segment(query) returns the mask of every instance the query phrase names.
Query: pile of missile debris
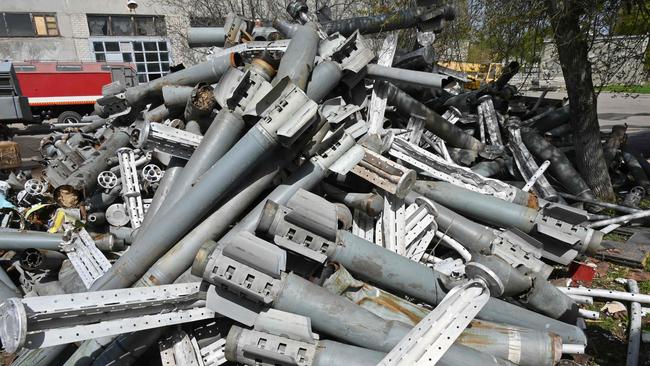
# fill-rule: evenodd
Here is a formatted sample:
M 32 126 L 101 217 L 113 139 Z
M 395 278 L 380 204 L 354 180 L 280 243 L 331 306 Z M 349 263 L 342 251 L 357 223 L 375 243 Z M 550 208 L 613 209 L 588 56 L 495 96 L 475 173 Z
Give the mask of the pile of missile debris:
M 597 298 L 613 298 L 631 303 L 630 360 L 638 358 L 643 304 L 650 304 L 650 295 L 641 295 L 632 280 L 629 293 L 550 283 L 554 273 L 602 250 L 605 232 L 637 223 L 649 213 L 636 208 L 650 184 L 640 160 L 626 152 L 618 169 L 631 175 L 629 193 L 622 206 L 598 202 L 570 160 L 568 106 L 559 101 L 523 97 L 508 82 L 519 66 L 511 62 L 498 80 L 473 91 L 464 91 L 462 76 L 433 64 L 429 45 L 408 53 L 397 54 L 397 29 L 417 27 L 418 39 L 431 40 L 454 15 L 453 8 L 417 8 L 393 14 L 319 23 L 302 3 L 292 3 L 287 9 L 296 22 L 275 21 L 276 40 L 256 41 L 254 23 L 231 13 L 224 28 L 194 30 L 194 44 L 216 46 L 207 61 L 131 88 L 109 83 L 84 127 L 47 135 L 41 142 L 42 172 L 15 171 L 2 183 L 0 249 L 4 252 L 0 282 L 0 341 L 15 365 L 106 365 L 110 364 L 217 365 L 225 363 L 251 365 L 551 365 L 586 350 L 585 320 L 599 314 L 579 308 Z M 625 131 L 614 130 L 606 146 L 613 162 L 619 157 Z M 592 212 L 603 206 L 625 214 L 615 218 Z M 371 48 L 369 38 L 379 39 L 380 50 Z M 151 351 L 160 355 L 160 361 L 151 361 Z

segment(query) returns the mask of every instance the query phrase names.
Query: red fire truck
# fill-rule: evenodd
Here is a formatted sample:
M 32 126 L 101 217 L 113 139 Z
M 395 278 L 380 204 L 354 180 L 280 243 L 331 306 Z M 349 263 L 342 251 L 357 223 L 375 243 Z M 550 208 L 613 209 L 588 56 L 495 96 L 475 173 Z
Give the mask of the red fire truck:
M 131 63 L 63 62 L 26 61 L 28 62 L 13 62 L 22 95 L 28 97 L 29 104 L 33 115 L 37 116 L 37 120 L 43 120 L 57 118 L 58 123 L 75 123 L 80 122 L 82 116 L 92 113 L 95 101 L 102 96 L 102 86 L 118 80 L 128 87 L 136 85 L 138 79 Z

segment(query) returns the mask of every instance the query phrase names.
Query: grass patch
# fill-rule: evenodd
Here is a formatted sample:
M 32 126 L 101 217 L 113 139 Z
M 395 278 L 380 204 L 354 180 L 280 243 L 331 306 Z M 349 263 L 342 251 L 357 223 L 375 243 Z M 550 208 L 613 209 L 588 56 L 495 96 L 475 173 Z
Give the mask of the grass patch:
M 650 294 L 650 281 L 639 281 L 638 284 L 639 288 L 639 292 L 643 294 Z
M 623 242 L 627 241 L 630 236 L 625 234 L 618 233 L 614 231 L 604 235 L 603 239 L 606 240 L 619 242 Z
M 643 94 L 650 94 L 650 83 L 646 83 L 643 85 L 621 85 L 617 84 L 607 85 L 602 88 L 602 92 L 626 93 Z
M 650 209 L 650 199 L 645 198 L 641 200 L 639 204 L 639 209 L 646 210 L 646 209 Z

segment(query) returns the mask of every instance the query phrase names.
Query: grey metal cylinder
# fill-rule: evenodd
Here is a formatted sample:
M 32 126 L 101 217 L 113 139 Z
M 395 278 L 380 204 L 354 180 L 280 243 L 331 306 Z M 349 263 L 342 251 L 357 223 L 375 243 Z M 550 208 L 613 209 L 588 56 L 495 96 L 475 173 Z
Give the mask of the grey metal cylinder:
M 128 287 L 140 278 L 146 270 L 190 230 L 192 226 L 212 208 L 222 200 L 227 192 L 267 154 L 273 153 L 276 145 L 261 128 L 253 127 L 242 139 L 211 167 L 184 197 L 182 203 L 160 214 L 145 232 L 141 232 L 138 239 L 124 255 L 114 263 L 110 270 L 97 280 L 90 290 L 111 289 Z
M 496 234 L 484 226 L 472 221 L 440 204 L 435 206 L 439 214 L 436 217 L 436 223 L 438 224 L 439 230 L 458 241 L 466 248 L 473 251 L 480 251 L 489 248 L 490 244 L 496 239 Z M 406 197 L 406 202 L 413 203 L 418 196 L 418 193 L 412 192 Z M 428 197 L 425 193 L 421 195 Z
M 175 181 L 182 175 L 186 161 L 180 158 L 172 157 L 154 195 L 151 203 L 146 213 L 143 221 L 141 225 L 138 229 L 140 231 L 145 231 L 157 213 L 160 209 L 173 186 Z
M 284 281 L 284 285 L 274 300 L 274 308 L 280 310 L 310 317 L 312 325 L 317 331 L 328 334 L 348 343 L 362 347 L 379 351 L 388 352 L 407 334 L 411 327 L 401 322 L 385 320 L 345 298 L 331 293 L 325 289 L 289 272 Z M 492 356 L 461 345 L 453 344 L 441 359 L 439 365 L 467 365 L 471 364 L 490 365 L 510 365 L 508 361 L 498 360 Z
M 579 315 L 578 311 L 578 307 L 574 300 L 544 279 L 535 277 L 532 290 L 528 293 L 522 302 L 526 304 L 530 307 L 551 317 L 569 322 L 575 322 Z
M 59 250 L 60 245 L 63 241 L 63 234 L 53 234 L 37 231 L 1 229 L 0 232 L 0 250 L 12 250 L 19 251 L 31 248 L 50 250 Z
M 212 113 L 213 109 L 217 103 L 214 94 L 214 90 L 211 86 L 204 83 L 198 83 L 193 89 L 190 96 L 187 100 L 184 112 L 184 120 L 188 122 L 200 120 L 207 118 L 209 118 Z
M 93 132 L 104 126 L 107 122 L 107 120 L 103 118 L 96 118 L 98 119 L 94 120 L 89 124 L 85 126 L 82 126 L 80 129 L 81 132 L 88 133 Z
M 562 343 L 560 337 L 551 333 L 536 331 L 524 328 L 483 322 L 476 319 L 460 336 L 457 341 L 468 347 L 472 347 L 522 366 L 551 366 L 556 364 L 562 356 Z
M 318 51 L 319 37 L 312 24 L 309 23 L 305 25 L 299 25 L 292 38 L 283 56 L 278 69 L 277 73 L 271 85 L 277 85 L 284 77 L 289 77 L 296 86 L 305 91 L 310 75 L 313 69 L 315 57 Z
M 189 27 L 187 34 L 187 40 L 189 47 L 215 47 L 213 46 L 222 47 L 225 45 L 226 36 L 226 32 L 223 27 Z
M 55 251 L 30 248 L 23 251 L 18 257 L 22 268 L 29 270 L 49 270 L 58 271 L 62 265 L 63 261 L 67 258 L 65 254 Z
M 171 115 L 170 110 L 164 105 L 160 105 L 156 107 L 143 113 L 143 117 L 145 121 L 150 122 L 157 122 L 161 123 Z
M 6 299 L 16 297 L 22 297 L 22 293 L 16 286 L 10 278 L 3 268 L 0 267 L 0 303 L 3 303 Z
M 507 165 L 505 160 L 499 158 L 492 161 L 484 161 L 474 165 L 471 168 L 472 171 L 484 177 L 491 177 L 507 172 Z
M 240 137 L 245 127 L 242 117 L 223 108 L 217 115 L 203 137 L 201 142 L 185 165 L 181 174 L 175 179 L 164 200 L 160 203 L 161 207 L 158 211 L 162 214 L 171 208 L 185 196 L 193 183 L 213 166 L 218 160 L 224 156 Z
M 650 191 L 650 180 L 647 175 L 641 164 L 635 155 L 627 151 L 623 151 L 622 154 L 624 161 L 629 172 L 632 176 L 636 184 L 643 187 L 646 191 L 646 192 Z
M 377 351 L 332 341 L 325 341 L 317 340 L 315 346 L 315 351 L 314 358 L 309 365 L 312 366 L 321 366 L 342 365 L 346 364 L 358 366 L 375 366 L 386 355 L 382 352 Z M 236 326 L 232 326 L 227 337 L 224 353 L 227 360 L 247 365 L 252 365 L 256 363 L 252 356 L 247 357 L 247 353 L 246 349 L 252 342 L 246 339 L 246 335 L 252 331 Z M 282 357 L 279 353 L 274 355 Z M 282 366 L 286 363 L 280 363 Z M 293 364 L 289 362 L 285 364 Z
M 342 265 L 361 279 L 378 284 L 383 288 L 400 293 L 405 293 L 431 304 L 438 304 L 447 292 L 440 286 L 441 276 L 432 269 L 423 264 L 414 262 L 407 258 L 361 238 L 349 232 L 340 230 L 336 240 L 343 244 L 331 247 L 327 254 L 329 259 Z
M 128 103 L 133 106 L 143 106 L 162 97 L 162 88 L 167 85 L 189 86 L 193 87 L 200 82 L 204 82 L 210 84 L 216 83 L 227 70 L 232 66 L 236 66 L 240 63 L 240 59 L 239 55 L 232 53 L 213 58 L 210 60 L 167 75 L 144 84 L 129 88 L 125 91 L 125 96 Z
M 124 334 L 120 336 L 105 349 L 97 357 L 90 365 L 96 366 L 113 365 L 118 364 L 122 366 L 138 364 L 138 360 L 147 349 L 152 344 L 162 336 L 167 328 L 160 327 L 152 329 L 128 334 Z M 81 363 L 75 363 L 74 366 L 81 366 Z M 129 349 L 129 353 L 124 351 Z M 67 364 L 71 362 L 69 360 Z
M 378 364 L 385 355 L 384 353 L 359 347 L 328 340 L 323 340 L 318 342 L 318 346 L 312 366 L 350 365 L 367 366 L 373 366 Z
M 455 18 L 455 13 L 454 9 L 450 7 L 446 7 L 436 10 L 429 8 L 421 7 L 417 7 L 396 12 L 385 14 L 351 18 L 331 21 L 321 24 L 323 31 L 328 34 L 332 34 L 337 32 L 346 37 L 351 35 L 358 30 L 362 34 L 367 34 L 391 31 L 419 26 L 426 26 L 427 21 L 423 21 L 422 16 L 429 12 L 437 11 L 442 19 L 451 20 Z
M 339 83 L 343 75 L 343 73 L 339 64 L 331 60 L 327 60 L 320 63 L 315 67 L 310 80 L 307 86 L 306 93 L 309 98 L 317 102 L 322 101 Z
M 322 186 L 329 199 L 344 203 L 348 207 L 362 211 L 371 217 L 377 217 L 383 210 L 384 203 L 383 201 L 383 197 L 375 193 L 356 193 L 344 191 L 327 183 L 323 183 Z
M 555 178 L 559 180 L 566 189 L 571 193 L 579 197 L 583 197 L 593 199 L 595 198 L 594 194 L 589 187 L 580 174 L 573 166 L 564 153 L 541 136 L 532 130 L 528 129 L 522 129 L 521 137 L 524 143 L 531 153 L 541 160 L 548 160 L 551 162 L 550 171 Z
M 425 128 L 444 140 L 451 146 L 476 151 L 480 151 L 484 149 L 484 144 L 455 125 L 451 123 L 394 85 L 388 82 L 380 81 L 382 83 L 386 83 L 387 97 L 388 104 L 396 107 L 399 113 L 409 116 L 414 115 L 424 119 L 425 123 Z
M 115 156 L 117 150 L 129 144 L 130 136 L 127 132 L 120 130 L 116 130 L 97 150 L 97 155 L 90 161 L 83 165 L 67 178 L 63 185 L 68 185 L 81 192 L 88 195 L 94 191 L 97 186 L 97 177 L 99 173 L 109 168 L 108 158 Z
M 162 96 L 164 104 L 168 110 L 182 110 L 185 108 L 194 88 L 192 86 L 170 85 L 166 85 L 162 87 Z
M 480 319 L 496 323 L 509 324 L 524 328 L 547 332 L 551 332 L 561 337 L 563 342 L 569 344 L 587 344 L 587 338 L 583 331 L 575 325 L 569 324 L 559 320 L 554 319 L 499 299 L 491 298 L 481 311 L 477 317 Z
M 531 287 L 532 283 L 532 279 L 515 268 L 500 258 L 492 255 L 487 256 L 485 255 L 476 254 L 472 256 L 472 261 L 483 265 L 489 268 L 502 282 L 505 290 L 503 294 L 504 297 L 518 297 L 527 292 Z M 552 302 L 555 299 L 548 299 Z
M 347 151 L 355 144 L 355 140 L 351 137 L 346 135 L 340 141 L 336 151 L 328 151 L 327 157 L 314 157 L 305 163 L 284 182 L 278 186 L 263 200 L 257 205 L 226 234 L 223 239 L 225 240 L 236 233 L 240 231 L 254 232 L 257 226 L 264 208 L 267 201 L 271 201 L 281 204 L 285 204 L 295 193 L 301 189 L 309 191 L 323 180 L 327 176 L 329 167 L 341 157 L 343 153 Z
M 242 189 L 180 240 L 163 256 L 136 282 L 135 286 L 154 286 L 172 283 L 186 270 L 190 267 L 201 245 L 207 240 L 216 240 L 226 232 L 231 224 L 248 208 L 263 191 L 271 185 L 273 180 L 279 172 L 278 168 L 268 171 L 264 174 L 253 179 L 252 183 Z
M 186 131 L 199 136 L 202 136 L 200 124 L 196 121 L 194 120 L 190 120 L 186 123 L 185 130 Z
M 415 191 L 455 211 L 494 225 L 502 227 L 515 227 L 526 232 L 530 232 L 534 227 L 534 220 L 538 214 L 537 210 L 505 201 L 498 198 L 471 191 L 446 182 L 421 181 L 417 181 L 414 186 Z
M 453 79 L 446 75 L 426 72 L 403 69 L 392 67 L 388 67 L 376 64 L 368 64 L 366 77 L 375 80 L 383 80 L 395 83 L 404 83 L 429 88 L 442 88 L 447 83 Z
M 523 121 L 522 125 L 535 129 L 538 133 L 542 134 L 562 125 L 566 124 L 570 121 L 569 106 L 567 103 L 567 105 L 545 112 L 527 120 Z

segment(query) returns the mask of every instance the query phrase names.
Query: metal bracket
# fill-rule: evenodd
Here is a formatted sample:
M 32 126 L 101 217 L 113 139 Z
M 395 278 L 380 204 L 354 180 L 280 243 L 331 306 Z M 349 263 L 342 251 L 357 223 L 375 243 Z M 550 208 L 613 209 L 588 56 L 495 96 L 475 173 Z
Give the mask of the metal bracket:
M 226 338 L 220 338 L 202 347 L 200 345 L 195 332 L 196 328 L 189 334 L 181 330 L 176 331 L 168 337 L 159 341 L 159 347 L 162 364 L 166 366 L 216 366 L 221 365 L 227 362 L 225 355 L 225 348 Z
M 409 169 L 366 148 L 363 149 L 365 153 L 362 161 L 352 168 L 351 172 L 366 180 L 387 192 L 401 198 L 406 197 L 416 179 L 416 174 L 413 170 Z
M 494 255 L 502 259 L 515 268 L 522 266 L 529 269 L 538 275 L 546 279 L 550 276 L 553 267 L 543 262 L 541 259 L 543 255 L 543 244 L 530 236 L 514 228 L 499 234 L 497 238 L 490 245 L 490 252 L 485 254 Z
M 405 239 L 406 243 L 406 251 L 405 256 L 416 262 L 420 261 L 429 245 L 435 236 L 438 228 L 433 212 L 435 212 L 435 207 L 429 205 L 425 202 L 417 201 L 406 208 L 406 235 Z
M 383 130 L 384 115 L 387 103 L 386 87 L 387 83 L 376 83 L 372 90 L 372 94 L 368 110 L 368 134 L 381 134 Z M 390 32 L 384 40 L 381 50 L 379 51 L 377 64 L 384 66 L 391 66 L 396 50 L 398 38 L 398 32 Z
M 275 292 L 279 291 L 280 281 L 267 274 L 248 266 L 228 257 L 216 250 L 213 254 L 208 263 L 204 275 L 204 279 L 237 295 L 259 304 L 270 305 L 273 301 Z
M 101 251 L 97 247 L 92 239 L 86 230 L 83 228 L 77 232 L 72 232 L 71 241 L 62 244 L 62 251 L 66 253 L 71 263 L 81 278 L 87 289 L 90 289 L 95 280 L 102 276 L 111 268 L 111 264 Z
M 407 128 L 410 132 L 408 137 L 408 141 L 416 145 L 420 145 L 420 143 L 422 136 L 425 131 L 424 126 L 424 120 L 414 116 L 411 116 L 408 121 Z
M 161 123 L 145 121 L 140 121 L 135 123 L 134 127 L 131 134 L 132 138 L 132 142 L 135 147 L 147 150 L 153 150 L 165 153 L 184 159 L 189 159 L 202 140 L 202 136 L 198 135 L 166 125 Z
M 509 136 L 509 141 L 507 145 L 512 154 L 516 164 L 521 174 L 525 180 L 530 181 L 535 174 L 540 169 L 529 151 L 524 144 L 521 136 L 521 132 L 519 126 L 510 123 L 507 128 Z M 533 187 L 534 192 L 540 197 L 549 200 L 556 200 L 558 197 L 558 193 L 550 184 L 544 175 L 542 174 L 535 180 L 535 184 Z
M 254 108 L 258 101 L 272 89 L 271 84 L 265 80 L 263 76 L 259 74 L 252 69 L 243 72 L 236 68 L 230 68 L 221 79 L 214 93 L 217 101 L 221 106 L 226 107 L 238 114 L 255 114 Z
M 181 330 L 176 331 L 170 336 L 159 341 L 160 356 L 162 364 L 168 366 L 204 366 L 201 358 L 196 356 L 199 354 L 199 349 L 195 339 L 190 337 L 187 333 Z
M 233 350 L 230 354 L 235 357 L 234 361 L 249 365 L 272 366 L 280 364 L 284 365 L 307 366 L 312 365 L 316 353 L 318 336 L 312 332 L 310 318 L 272 309 L 261 312 L 254 325 L 253 330 L 234 328 L 229 334 L 227 340 L 229 348 Z
M 199 349 L 203 366 L 215 366 L 223 364 L 227 362 L 227 360 L 225 357 L 225 347 L 226 339 L 221 338 Z
M 117 151 L 122 184 L 122 194 L 131 223 L 131 227 L 134 229 L 140 227 L 144 218 L 144 209 L 140 189 L 133 150 L 129 148 L 122 148 Z
M 384 209 L 376 225 L 376 243 L 384 248 L 402 255 L 406 255 L 406 207 L 403 200 L 395 196 L 386 194 L 384 197 Z
M 499 146 L 503 146 L 503 143 L 499 127 L 499 118 L 494 108 L 493 102 L 491 96 L 486 95 L 478 99 L 479 103 L 478 107 L 479 123 L 483 122 L 487 131 L 490 144 Z M 481 128 L 483 138 L 483 128 Z
M 335 50 L 331 56 L 331 59 L 341 65 L 341 69 L 345 70 L 349 70 L 354 73 L 357 73 L 363 69 L 375 56 L 371 49 L 366 44 L 358 29 L 349 37 Z
M 486 285 L 478 281 L 471 281 L 464 285 L 453 288 L 434 309 L 413 328 L 378 364 L 378 366 L 417 365 L 435 365 L 491 297 Z
M 274 53 L 287 51 L 286 50 L 290 42 L 290 39 L 282 39 L 284 40 L 270 41 L 253 41 L 235 45 L 228 48 L 213 48 L 213 54 L 208 57 L 215 58 L 227 54 L 232 54 L 236 53 L 241 54 L 255 54 L 263 52 L 270 52 Z
M 313 123 L 317 116 L 318 108 L 318 104 L 310 99 L 302 90 L 295 85 L 287 78 L 278 84 L 264 97 L 258 103 L 256 107 L 261 118 L 257 125 L 264 130 L 266 134 L 276 140 L 284 147 L 289 147 L 300 137 L 301 133 Z
M 544 173 L 550 165 L 550 161 L 546 159 L 543 163 L 535 172 L 530 178 L 522 189 L 522 191 L 527 192 L 531 191 L 530 190 L 537 181 L 539 179 L 543 176 Z
M 483 177 L 469 169 L 450 163 L 430 152 L 404 140 L 396 137 L 393 141 L 388 152 L 392 156 L 416 168 L 425 174 L 439 180 L 445 181 L 472 191 L 496 197 L 507 201 L 512 202 L 516 196 L 517 189 L 498 180 Z
M 353 210 L 353 220 L 352 233 L 357 236 L 362 238 L 370 242 L 375 242 L 374 233 L 375 224 L 375 220 L 362 211 L 357 209 Z
M 23 347 L 32 349 L 48 347 L 102 337 L 207 319 L 215 316 L 214 312 L 204 307 L 200 294 L 200 283 L 181 284 L 113 290 L 61 295 L 28 297 L 22 299 L 11 298 L 0 305 L 0 317 L 4 326 L 0 328 L 0 338 L 4 347 L 7 352 L 14 352 Z

